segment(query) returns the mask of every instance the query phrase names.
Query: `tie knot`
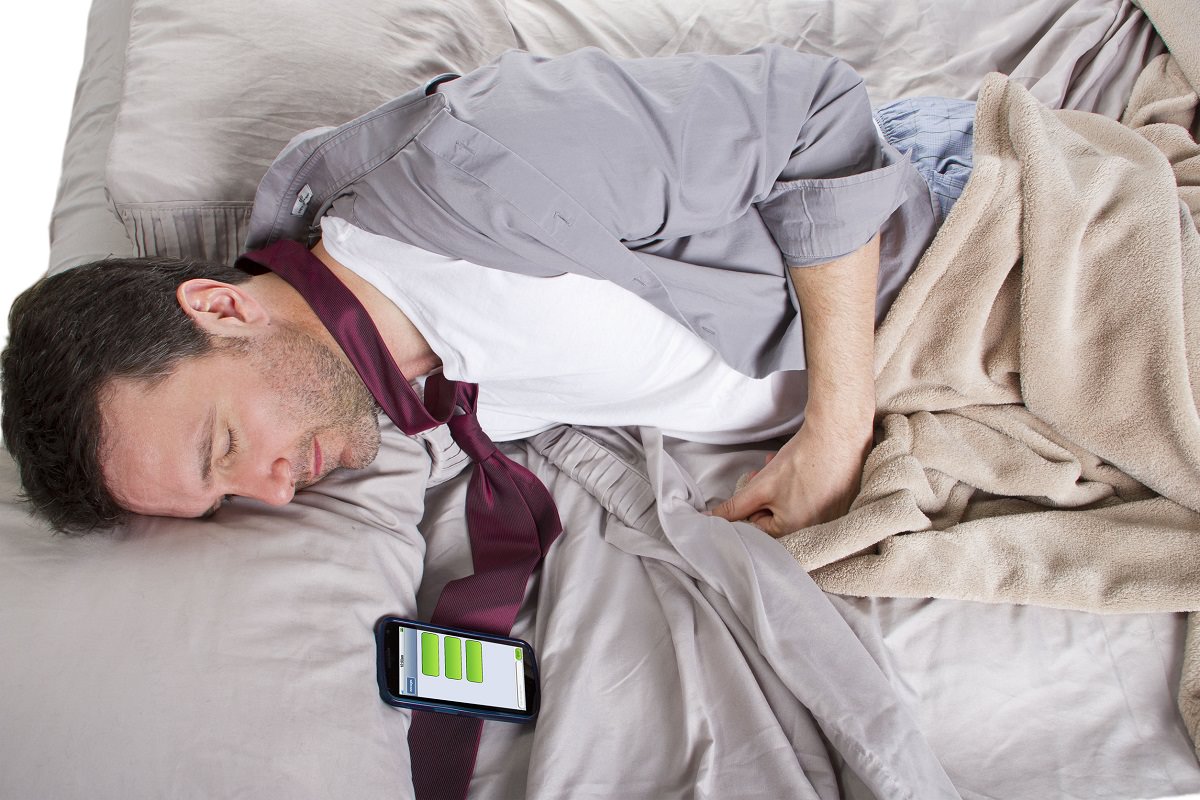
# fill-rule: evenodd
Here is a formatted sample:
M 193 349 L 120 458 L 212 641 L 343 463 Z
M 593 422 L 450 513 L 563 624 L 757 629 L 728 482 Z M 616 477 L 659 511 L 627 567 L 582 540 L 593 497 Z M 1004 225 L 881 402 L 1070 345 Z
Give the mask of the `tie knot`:
M 496 451 L 495 445 L 480 426 L 477 416 L 474 412 L 452 415 L 447 423 L 454 440 L 472 460 L 478 463 L 483 461 Z

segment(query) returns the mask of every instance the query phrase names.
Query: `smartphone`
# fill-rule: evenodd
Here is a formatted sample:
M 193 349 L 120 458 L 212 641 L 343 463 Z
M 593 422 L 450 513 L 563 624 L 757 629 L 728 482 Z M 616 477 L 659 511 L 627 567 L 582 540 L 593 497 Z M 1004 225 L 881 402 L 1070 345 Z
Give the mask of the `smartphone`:
M 534 652 L 529 644 L 521 640 L 461 629 L 450 628 L 386 615 L 376 623 L 378 684 L 383 701 L 394 706 L 513 722 L 529 722 L 536 718 L 540 703 L 539 680 Z

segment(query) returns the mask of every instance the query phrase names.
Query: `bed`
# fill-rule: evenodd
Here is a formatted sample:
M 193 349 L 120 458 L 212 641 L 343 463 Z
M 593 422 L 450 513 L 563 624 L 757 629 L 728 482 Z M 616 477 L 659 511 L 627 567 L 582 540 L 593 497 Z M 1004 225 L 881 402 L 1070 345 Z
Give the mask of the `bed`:
M 547 483 L 566 529 L 533 582 L 513 633 L 533 643 L 543 672 L 543 709 L 536 726 L 485 724 L 471 797 L 1169 798 L 1200 794 L 1193 665 L 1185 600 L 1164 611 L 1117 603 L 1105 613 L 991 597 L 863 596 L 808 577 L 803 542 L 779 543 L 752 529 L 699 515 L 760 463 L 769 446 L 716 447 L 672 440 L 653 430 L 561 428 L 502 448 Z M 372 625 L 383 614 L 426 617 L 445 582 L 470 570 L 463 506 L 469 470 L 444 428 L 407 438 L 385 422 L 381 455 L 366 471 L 335 474 L 279 510 L 236 499 L 207 521 L 140 518 L 109 536 L 54 537 L 19 504 L 15 468 L 4 459 L 1 550 L 0 796 L 8 798 L 143 797 L 410 797 L 409 715 L 379 702 Z M 863 73 L 874 102 L 927 94 L 975 99 L 990 72 L 1004 73 L 1043 105 L 1121 118 L 1145 68 L 1171 50 L 1189 76 L 1200 74 L 1184 5 L 1123 0 L 838 0 L 486 0 L 292 1 L 95 0 L 52 229 L 51 272 L 111 254 L 189 255 L 232 262 L 243 240 L 256 184 L 278 149 L 300 130 L 342 122 L 442 72 L 463 72 L 513 47 L 553 55 L 592 45 L 628 57 L 696 51 L 734 53 L 765 41 L 841 56 Z

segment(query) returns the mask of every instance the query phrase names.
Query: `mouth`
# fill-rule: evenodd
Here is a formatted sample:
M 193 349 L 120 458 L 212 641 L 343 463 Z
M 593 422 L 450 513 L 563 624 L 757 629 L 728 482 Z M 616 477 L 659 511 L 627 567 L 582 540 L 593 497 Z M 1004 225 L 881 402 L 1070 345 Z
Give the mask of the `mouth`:
M 312 468 L 309 480 L 314 483 L 322 474 L 323 458 L 321 448 L 318 440 L 314 436 L 313 445 L 313 451 Z

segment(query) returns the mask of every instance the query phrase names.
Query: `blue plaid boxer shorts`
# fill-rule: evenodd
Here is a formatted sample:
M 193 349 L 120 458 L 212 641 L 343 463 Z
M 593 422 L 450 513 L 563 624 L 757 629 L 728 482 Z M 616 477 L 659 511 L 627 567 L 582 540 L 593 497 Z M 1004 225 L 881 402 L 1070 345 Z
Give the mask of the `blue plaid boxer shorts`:
M 902 152 L 908 153 L 917 170 L 929 185 L 935 208 L 940 214 L 939 224 L 943 221 L 965 186 L 972 170 L 974 102 L 940 97 L 920 97 L 894 101 L 875 110 L 875 118 L 886 140 Z

